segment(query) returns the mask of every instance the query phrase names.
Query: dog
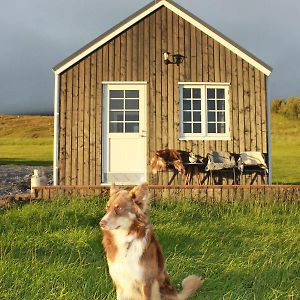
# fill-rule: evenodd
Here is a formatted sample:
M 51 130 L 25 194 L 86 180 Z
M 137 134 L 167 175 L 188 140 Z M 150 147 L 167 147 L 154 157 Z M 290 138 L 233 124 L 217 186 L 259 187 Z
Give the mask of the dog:
M 116 288 L 117 300 L 183 300 L 188 299 L 203 283 L 203 278 L 193 275 L 189 276 L 183 280 L 182 285 L 183 289 L 178 294 L 171 283 L 165 267 L 165 260 L 163 256 L 162 251 L 151 226 L 147 212 L 148 186 L 147 182 L 135 187 L 129 191 L 124 190 L 120 190 L 112 183 L 110 190 L 110 197 L 106 207 L 106 214 L 99 222 L 103 235 L 103 244 L 106 254 L 110 275 Z

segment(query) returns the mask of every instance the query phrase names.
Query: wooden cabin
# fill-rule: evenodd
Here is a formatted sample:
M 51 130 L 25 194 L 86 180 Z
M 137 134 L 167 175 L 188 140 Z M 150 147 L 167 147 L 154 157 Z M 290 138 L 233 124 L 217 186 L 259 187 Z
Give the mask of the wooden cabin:
M 269 140 L 267 91 L 266 82 L 272 68 L 225 36 L 171 0 L 163 0 L 152 2 L 82 48 L 54 67 L 55 79 L 54 185 L 99 185 L 114 182 L 132 184 L 147 180 L 153 183 L 155 178 L 149 171 L 149 159 L 158 149 L 190 150 L 204 157 L 211 150 L 239 153 L 245 151 L 261 151 L 265 156 L 269 165 Z M 161 176 L 160 183 L 167 184 L 171 175 L 166 173 Z

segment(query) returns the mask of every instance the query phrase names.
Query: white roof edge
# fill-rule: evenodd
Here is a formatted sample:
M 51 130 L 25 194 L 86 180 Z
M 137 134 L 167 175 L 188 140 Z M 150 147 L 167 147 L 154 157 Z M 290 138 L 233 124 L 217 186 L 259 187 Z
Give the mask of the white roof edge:
M 161 0 L 148 8 L 138 15 L 134 17 L 114 31 L 105 36 L 100 40 L 96 42 L 85 50 L 80 53 L 76 56 L 71 59 L 54 71 L 55 74 L 57 75 L 61 73 L 70 67 L 74 64 L 88 55 L 119 34 L 136 23 L 143 18 L 162 6 L 166 7 L 184 19 L 209 36 L 214 39 L 240 57 L 255 67 L 267 76 L 271 74 L 272 70 L 269 69 L 261 63 L 254 58 L 249 55 L 209 28 L 203 24 L 199 21 L 189 15 L 169 2 L 165 0 Z

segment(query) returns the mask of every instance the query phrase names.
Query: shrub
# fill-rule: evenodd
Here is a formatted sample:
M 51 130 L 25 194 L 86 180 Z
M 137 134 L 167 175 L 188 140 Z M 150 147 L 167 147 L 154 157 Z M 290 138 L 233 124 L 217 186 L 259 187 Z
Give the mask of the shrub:
M 271 112 L 280 114 L 290 119 L 300 119 L 300 97 L 289 97 L 287 100 L 283 99 L 275 99 L 271 101 Z

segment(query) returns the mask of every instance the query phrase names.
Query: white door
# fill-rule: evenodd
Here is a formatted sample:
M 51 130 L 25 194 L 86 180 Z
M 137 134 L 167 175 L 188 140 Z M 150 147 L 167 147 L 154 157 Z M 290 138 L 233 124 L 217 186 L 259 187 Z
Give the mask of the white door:
M 103 154 L 102 158 L 103 163 L 102 180 L 103 183 L 110 183 L 114 182 L 118 184 L 136 184 L 146 180 L 147 164 L 146 141 L 146 83 L 119 83 L 113 82 L 104 85 L 103 104 Z

